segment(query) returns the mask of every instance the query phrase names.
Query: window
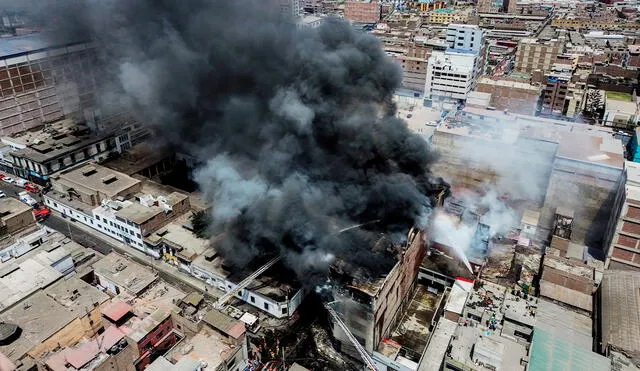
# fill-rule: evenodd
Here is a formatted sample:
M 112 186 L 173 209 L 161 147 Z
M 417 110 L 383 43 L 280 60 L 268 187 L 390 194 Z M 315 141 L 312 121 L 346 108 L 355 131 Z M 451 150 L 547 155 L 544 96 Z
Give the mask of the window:
M 282 312 L 283 316 L 285 314 L 287 314 L 287 308 L 285 307 L 286 308 L 282 308 Z
M 255 303 L 255 297 L 254 296 L 250 296 L 250 301 L 251 303 Z
M 269 310 L 269 305 L 266 301 L 264 304 L 264 308 L 265 310 Z
M 138 233 L 136 234 L 138 238 L 142 238 L 141 237 L 140 233 Z

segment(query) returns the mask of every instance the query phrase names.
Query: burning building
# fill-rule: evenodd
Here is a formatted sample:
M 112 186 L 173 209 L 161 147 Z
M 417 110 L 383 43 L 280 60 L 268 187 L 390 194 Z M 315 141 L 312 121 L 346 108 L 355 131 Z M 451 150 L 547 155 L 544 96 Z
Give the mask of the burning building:
M 400 314 L 404 311 L 414 290 L 417 276 L 421 262 L 425 254 L 425 232 L 412 228 L 408 233 L 406 242 L 402 245 L 394 244 L 385 236 L 380 237 L 376 244 L 376 249 L 382 249 L 397 256 L 397 260 L 395 264 L 386 274 L 369 279 L 358 278 L 349 267 L 338 262 L 332 266 L 331 279 L 331 289 L 334 301 L 330 304 L 345 321 L 349 329 L 356 338 L 370 354 L 377 348 L 380 341 L 390 335 L 394 325 L 399 319 Z M 332 330 L 340 351 L 359 360 L 358 354 L 342 329 L 337 326 Z

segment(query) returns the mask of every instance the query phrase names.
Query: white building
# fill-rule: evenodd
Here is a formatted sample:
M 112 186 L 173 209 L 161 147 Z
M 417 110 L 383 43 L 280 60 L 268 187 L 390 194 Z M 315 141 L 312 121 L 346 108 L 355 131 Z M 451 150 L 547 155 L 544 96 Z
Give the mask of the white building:
M 300 4 L 299 0 L 279 0 L 280 9 L 282 14 L 286 16 L 294 18 L 294 19 L 299 17 L 300 15 Z
M 484 43 L 484 34 L 482 29 L 478 25 L 455 24 L 449 24 L 446 33 L 446 38 L 449 48 L 458 50 L 471 51 L 478 53 L 481 51 Z
M 470 92 L 474 89 L 479 69 L 478 55 L 470 51 L 458 51 L 448 50 L 444 52 L 438 51 L 434 51 L 428 61 L 426 82 L 425 89 L 425 100 L 437 101 L 450 100 L 465 100 Z

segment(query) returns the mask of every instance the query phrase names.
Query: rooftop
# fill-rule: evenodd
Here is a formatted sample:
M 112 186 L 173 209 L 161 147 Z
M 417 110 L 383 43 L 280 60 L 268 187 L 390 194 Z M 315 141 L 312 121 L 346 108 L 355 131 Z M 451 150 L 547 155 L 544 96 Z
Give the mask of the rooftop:
M 20 214 L 26 211 L 31 211 L 32 207 L 12 197 L 4 197 L 0 199 L 0 219 L 4 222 L 18 214 Z
M 0 291 L 3 295 L 0 295 L 0 310 L 13 305 L 37 290 L 47 286 L 61 278 L 62 274 L 52 267 L 35 259 L 28 259 L 19 263 L 14 263 L 4 268 L 0 274 Z
M 219 311 L 214 309 L 208 312 L 203 319 L 203 321 L 215 329 L 223 333 L 224 334 L 236 339 L 240 338 L 245 332 L 245 324 Z
M 166 150 L 142 143 L 129 149 L 121 154 L 117 158 L 111 159 L 104 163 L 105 166 L 128 175 L 133 175 L 171 156 Z
M 167 310 L 162 309 L 158 309 L 142 319 L 131 324 L 130 329 L 132 330 L 126 335 L 132 340 L 137 343 L 139 342 L 152 331 L 171 316 L 171 312 Z
M 8 345 L 0 346 L 0 351 L 14 361 L 18 360 L 34 347 L 50 337 L 75 319 L 77 315 L 58 303 L 41 290 L 22 302 L 23 303 L 12 308 L 0 314 L 0 320 L 11 323 L 18 324 L 22 331 L 20 337 L 16 340 Z
M 536 327 L 534 332 L 530 352 L 529 370 L 566 370 L 585 371 L 589 370 L 598 371 L 602 371 L 611 370 L 611 361 L 605 357 L 575 344 L 567 341 L 563 337 Z
M 559 301 L 590 312 L 593 310 L 593 300 L 592 293 L 594 289 L 594 281 L 586 278 L 569 273 L 564 271 L 549 267 L 545 267 L 540 282 L 540 295 L 551 299 Z
M 152 371 L 192 371 L 197 369 L 201 366 L 201 362 L 198 360 L 186 357 L 181 358 L 179 361 L 174 364 L 168 361 L 164 356 L 159 357 L 153 362 L 146 367 L 145 370 Z
M 160 230 L 148 237 L 148 240 L 153 241 L 163 242 L 179 250 L 177 254 L 181 257 L 187 260 L 192 261 L 198 256 L 206 252 L 209 246 L 209 240 L 207 239 L 198 238 L 194 233 L 182 225 L 174 222 L 169 224 Z
M 74 347 L 66 347 L 49 357 L 46 361 L 46 366 L 53 371 L 66 371 L 70 369 L 66 365 L 70 365 L 75 369 L 80 370 L 87 366 L 90 362 L 104 354 L 112 347 L 120 342 L 125 336 L 124 332 L 115 326 L 109 326 L 103 333 L 92 339 L 90 339 L 78 344 Z
M 429 338 L 429 341 L 427 347 L 424 352 L 419 366 L 418 371 L 425 371 L 440 370 L 442 362 L 447 351 L 448 346 L 455 331 L 458 326 L 459 325 L 455 322 L 442 317 L 439 320 L 435 329 Z
M 74 184 L 80 185 L 93 191 L 102 193 L 108 198 L 113 198 L 126 190 L 141 183 L 139 180 L 100 165 L 96 163 L 87 163 L 83 165 L 67 171 L 63 171 L 59 176 L 59 180 L 65 180 Z
M 150 269 L 112 251 L 102 259 L 96 262 L 93 266 L 95 273 L 104 277 L 108 280 L 120 287 L 124 288 L 135 296 L 150 286 L 157 278 L 157 274 Z
M 428 292 L 427 287 L 422 285 L 417 285 L 416 292 L 399 322 L 397 327 L 391 335 L 391 340 L 399 344 L 417 354 L 422 354 L 426 346 L 430 327 L 438 305 L 438 299 L 442 298 L 442 294 L 438 295 Z M 419 358 L 413 361 L 418 362 Z
M 478 84 L 485 84 L 489 85 L 505 87 L 517 89 L 522 89 L 529 90 L 532 92 L 537 93 L 540 88 L 537 86 L 524 82 L 515 81 L 503 79 L 495 79 L 488 76 L 484 76 L 478 80 Z
M 465 304 L 469 295 L 473 288 L 473 283 L 466 280 L 456 279 L 456 280 L 452 288 L 447 302 L 444 309 L 446 311 L 459 314 L 462 314 Z
M 185 360 L 198 361 L 202 361 L 207 363 L 207 368 L 216 369 L 230 354 L 236 350 L 236 345 L 231 343 L 223 337 L 214 331 L 202 330 L 192 337 L 185 338 L 181 343 L 166 355 L 167 358 L 180 362 Z
M 128 313 L 133 311 L 132 306 L 125 302 L 120 300 L 114 300 L 113 302 L 105 306 L 101 310 L 101 314 L 109 319 L 113 321 L 118 321 L 124 317 Z
M 65 46 L 62 44 L 53 42 L 46 34 L 38 33 L 29 34 L 29 35 L 10 37 L 0 37 L 0 57 L 2 59 L 26 54 L 44 50 L 60 46 Z
M 545 300 L 538 301 L 538 308 L 536 314 L 536 323 L 534 327 L 534 331 L 543 330 L 563 341 L 569 342 L 588 350 L 592 350 L 593 344 L 592 332 L 593 328 L 591 318 L 585 315 Z
M 601 284 L 602 306 L 601 310 L 602 326 L 602 339 L 603 345 L 611 345 L 629 354 L 636 356 L 640 355 L 640 272 L 615 270 L 607 270 L 604 274 Z
M 591 135 L 594 133 L 584 133 L 572 132 L 563 135 L 559 145 L 557 156 L 559 157 L 611 167 L 618 169 L 623 169 L 624 159 L 622 143 L 611 135 Z
M 294 295 L 300 288 L 299 283 L 288 279 L 282 275 L 283 266 L 279 262 L 268 269 L 248 286 L 247 290 L 263 295 L 278 301 L 284 300 L 285 297 Z M 210 272 L 222 278 L 228 279 L 230 282 L 238 283 L 251 273 L 251 269 L 231 269 L 218 254 L 215 248 L 215 237 L 210 247 L 200 255 L 193 260 L 192 264 L 205 271 Z M 265 261 L 254 261 L 250 267 L 257 268 L 267 262 Z
M 15 150 L 12 154 L 18 157 L 26 158 L 38 163 L 46 163 L 71 153 L 77 152 L 82 149 L 113 136 L 111 133 L 97 134 L 90 134 L 86 132 L 76 133 L 58 134 L 44 139 L 40 139 L 36 144 L 31 144 L 26 148 Z
M 88 310 L 94 308 L 109 300 L 109 296 L 101 291 L 78 278 L 74 277 L 70 277 L 58 281 L 43 290 L 47 295 L 63 306 L 69 311 L 75 313 L 80 317 L 85 316 Z
M 482 371 L 492 370 L 491 368 L 480 366 L 474 361 L 477 360 L 476 351 L 489 352 L 490 356 L 500 363 L 499 370 L 508 370 L 510 371 L 525 370 L 520 360 L 526 357 L 526 350 L 525 346 L 501 336 L 494 332 L 482 330 L 478 327 L 466 326 L 458 326 L 455 331 L 454 337 L 451 341 L 450 358 L 458 362 L 471 367 L 475 370 Z

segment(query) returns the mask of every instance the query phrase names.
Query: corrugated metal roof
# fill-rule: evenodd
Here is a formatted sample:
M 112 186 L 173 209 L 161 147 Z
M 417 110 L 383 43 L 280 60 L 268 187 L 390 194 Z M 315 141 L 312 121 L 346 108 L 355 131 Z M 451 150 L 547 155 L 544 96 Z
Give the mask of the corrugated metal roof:
M 631 353 L 640 354 L 640 272 L 613 270 L 605 271 L 601 285 L 602 295 L 602 339 L 604 345 L 610 344 Z
M 569 371 L 573 370 L 580 371 L 604 371 L 611 370 L 611 363 L 609 359 L 596 353 L 566 341 L 559 337 L 554 336 L 550 333 L 536 327 L 531 345 L 529 370 L 536 371 L 554 371 L 558 370 Z
M 6 58 L 14 55 L 18 55 L 30 52 L 32 52 L 56 46 L 42 34 L 29 34 L 29 35 L 13 37 L 0 38 L 0 58 Z

